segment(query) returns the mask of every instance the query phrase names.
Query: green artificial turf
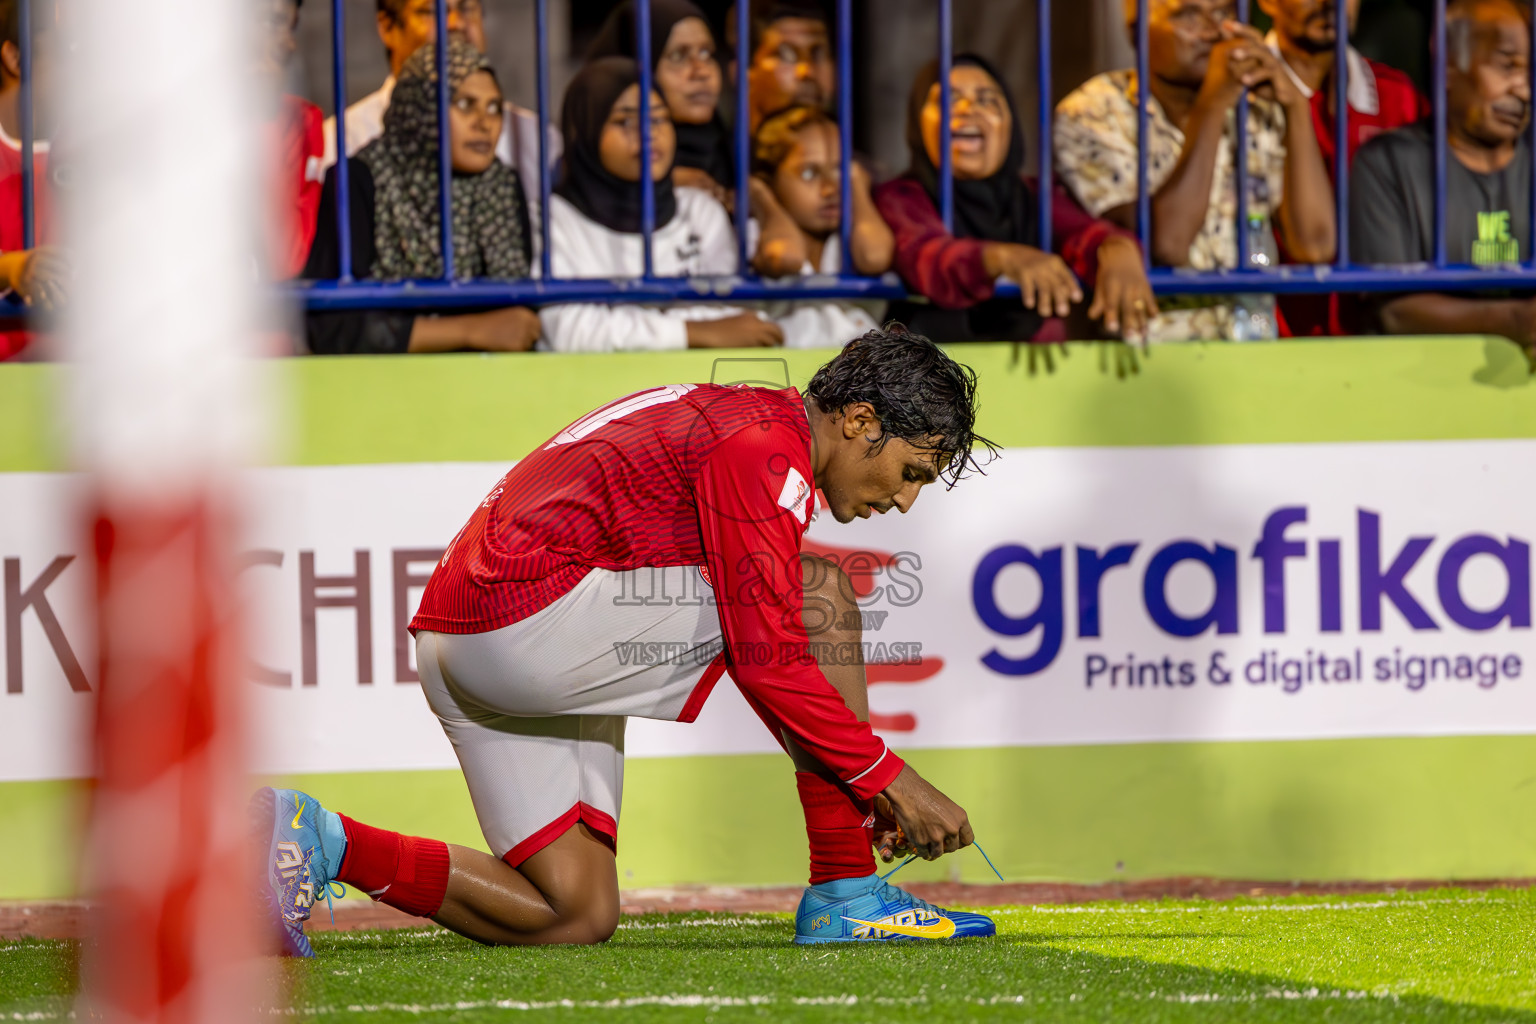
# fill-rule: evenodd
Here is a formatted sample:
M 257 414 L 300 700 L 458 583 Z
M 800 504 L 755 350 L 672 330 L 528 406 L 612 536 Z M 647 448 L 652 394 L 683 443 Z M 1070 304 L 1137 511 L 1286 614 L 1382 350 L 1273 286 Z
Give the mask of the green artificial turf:
M 1536 1021 L 1536 890 L 1441 890 L 1414 894 L 1024 907 L 996 909 L 997 939 L 854 946 L 792 947 L 790 921 L 783 915 L 659 915 L 625 918 L 612 942 L 598 948 L 483 948 L 440 930 L 317 934 L 318 960 L 282 965 L 292 991 L 270 1017 L 344 1021 L 669 1020 L 797 1019 L 851 1021 L 1006 1019 L 1040 1021 L 1504 1021 Z M 74 952 L 67 943 L 0 943 L 0 1020 L 58 1020 L 68 1013 Z

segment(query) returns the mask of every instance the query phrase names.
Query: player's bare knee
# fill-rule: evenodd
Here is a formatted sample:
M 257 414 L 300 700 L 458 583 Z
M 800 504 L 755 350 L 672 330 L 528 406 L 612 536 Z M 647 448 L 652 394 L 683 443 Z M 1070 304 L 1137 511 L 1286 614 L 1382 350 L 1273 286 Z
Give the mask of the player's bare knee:
M 614 934 L 619 923 L 620 913 L 617 903 L 594 913 L 588 921 L 589 944 L 598 944 L 608 941 Z
M 590 945 L 603 943 L 609 940 L 615 932 L 619 921 L 620 911 L 617 899 L 599 898 L 570 911 L 563 922 L 564 941 L 574 944 Z

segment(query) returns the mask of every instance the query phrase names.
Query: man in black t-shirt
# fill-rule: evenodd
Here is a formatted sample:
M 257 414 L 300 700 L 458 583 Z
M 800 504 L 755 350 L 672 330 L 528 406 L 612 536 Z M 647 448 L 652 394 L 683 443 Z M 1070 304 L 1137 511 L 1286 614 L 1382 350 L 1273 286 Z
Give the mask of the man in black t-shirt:
M 1528 10 L 1511 0 L 1455 0 L 1447 13 L 1447 136 L 1445 237 L 1448 262 L 1484 266 L 1518 263 L 1530 253 L 1531 152 L 1525 133 L 1531 105 Z M 1360 149 L 1351 171 L 1351 259 L 1358 264 L 1422 263 L 1433 260 L 1434 202 L 1433 134 L 1428 121 L 1377 137 Z M 1507 335 L 1529 350 L 1536 346 L 1536 299 L 1419 293 L 1388 297 L 1378 308 L 1382 330 L 1394 334 L 1489 333 Z

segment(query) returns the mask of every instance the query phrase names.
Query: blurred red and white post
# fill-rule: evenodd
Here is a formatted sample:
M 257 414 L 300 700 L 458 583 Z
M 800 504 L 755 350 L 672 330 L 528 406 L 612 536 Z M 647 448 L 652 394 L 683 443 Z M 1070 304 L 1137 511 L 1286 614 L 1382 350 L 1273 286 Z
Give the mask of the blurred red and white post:
M 98 905 L 93 941 L 85 950 L 81 1017 L 113 1021 L 230 1022 L 253 1018 L 261 997 L 245 837 L 245 771 L 240 690 L 244 660 L 234 584 L 238 474 L 257 448 L 258 314 L 255 244 L 259 200 L 249 35 L 255 5 L 252 0 L 73 0 L 62 6 L 59 139 L 54 158 L 68 173 L 64 228 L 75 275 L 63 332 L 69 375 L 63 424 L 88 483 L 82 516 L 95 552 L 100 695 L 94 738 L 97 782 L 89 825 L 85 888 Z

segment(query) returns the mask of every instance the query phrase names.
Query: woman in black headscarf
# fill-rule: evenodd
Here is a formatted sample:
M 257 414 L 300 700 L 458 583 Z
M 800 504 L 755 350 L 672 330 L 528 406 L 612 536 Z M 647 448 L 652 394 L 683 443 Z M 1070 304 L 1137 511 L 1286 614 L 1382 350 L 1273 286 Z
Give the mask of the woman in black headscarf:
M 585 64 L 569 85 L 562 108 L 563 166 L 549 208 L 552 272 L 556 278 L 638 279 L 644 271 L 641 192 L 641 124 L 643 119 L 636 61 L 623 57 L 603 57 Z M 773 345 L 782 342 L 782 333 L 775 324 L 734 307 L 706 304 L 654 306 L 592 302 L 545 306 L 541 311 L 546 344 L 559 352 Z M 660 277 L 694 277 L 735 274 L 737 269 L 736 243 L 725 209 L 706 191 L 672 184 L 675 136 L 668 109 L 654 90 L 649 100 L 652 157 L 649 176 L 654 186 L 653 272 Z
M 383 134 L 348 161 L 353 266 L 358 278 L 388 281 L 440 278 L 443 272 L 440 231 L 438 128 L 435 49 L 424 45 L 403 66 L 385 118 Z M 529 229 L 523 192 L 516 172 L 494 158 L 503 121 L 501 93 L 487 59 L 469 44 L 454 39 L 448 46 L 450 190 L 455 276 L 461 279 L 518 279 L 530 275 Z M 311 315 L 307 320 L 308 345 L 317 353 L 446 351 L 455 349 L 528 350 L 538 338 L 538 317 L 531 310 L 515 307 L 465 315 L 426 316 L 384 311 Z M 303 276 L 310 279 L 334 278 L 340 273 L 334 169 L 325 181 L 315 242 Z
M 724 203 L 734 185 L 734 165 L 730 135 L 717 109 L 723 83 L 715 43 L 704 12 L 689 0 L 652 0 L 650 49 L 655 84 L 671 113 L 676 135 L 676 159 L 672 175 L 676 184 L 708 190 Z M 589 61 L 612 56 L 636 56 L 635 0 L 624 0 L 608 17 L 586 55 Z
M 954 210 L 953 233 L 943 226 L 938 172 L 941 104 L 937 61 L 928 63 L 917 75 L 909 100 L 907 135 L 912 164 L 903 176 L 875 189 L 875 203 L 896 236 L 896 267 L 910 288 L 928 298 L 930 303 L 898 303 L 889 314 L 937 341 L 1058 339 L 1066 336 L 1060 323 L 1047 327 L 1049 317 L 1064 318 L 1083 297 L 1081 282 L 1097 289 L 1087 315 L 1102 322 L 1106 332 L 1139 339 L 1156 307 L 1135 239 L 1107 222 L 1091 218 L 1059 188 L 1052 195 L 1053 241 L 1058 256 L 1039 250 L 1036 184 L 1023 178 L 1025 155 L 1017 109 L 1003 79 L 984 58 L 968 54 L 955 57 L 951 74 L 951 151 Z M 993 297 L 995 281 L 1001 276 L 1019 284 L 1023 302 Z

